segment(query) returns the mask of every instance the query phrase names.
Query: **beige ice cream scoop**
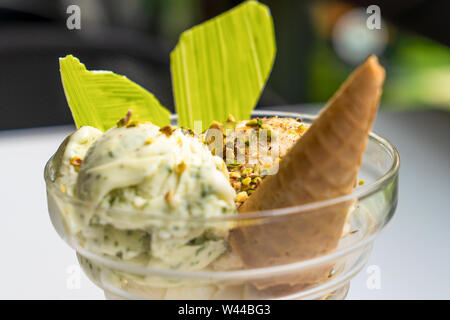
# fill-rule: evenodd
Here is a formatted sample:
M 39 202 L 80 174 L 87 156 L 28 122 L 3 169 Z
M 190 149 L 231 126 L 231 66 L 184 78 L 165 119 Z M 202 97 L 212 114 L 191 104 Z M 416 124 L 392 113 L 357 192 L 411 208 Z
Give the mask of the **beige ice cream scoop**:
M 371 56 L 352 73 L 330 100 L 317 119 L 280 162 L 278 172 L 274 175 L 268 176 L 240 208 L 239 213 L 243 215 L 250 212 L 301 205 L 351 194 L 355 184 L 370 130 L 377 111 L 385 76 L 385 72 L 375 56 Z M 233 249 L 241 258 L 246 266 L 253 268 L 273 266 L 296 262 L 320 256 L 335 250 L 342 233 L 348 211 L 353 202 L 347 201 L 309 212 L 295 213 L 274 219 L 255 220 L 255 223 L 239 226 L 230 232 L 229 241 Z M 281 294 L 322 281 L 329 275 L 332 265 L 322 267 L 285 277 L 254 283 L 258 288 L 266 290 L 274 294 Z

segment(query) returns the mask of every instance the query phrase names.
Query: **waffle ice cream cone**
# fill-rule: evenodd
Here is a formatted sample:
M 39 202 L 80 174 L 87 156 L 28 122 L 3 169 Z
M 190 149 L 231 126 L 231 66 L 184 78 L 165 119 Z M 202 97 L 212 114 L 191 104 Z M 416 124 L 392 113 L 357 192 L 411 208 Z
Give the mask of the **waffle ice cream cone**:
M 353 72 L 334 95 L 303 137 L 296 143 L 280 162 L 278 173 L 265 178 L 261 184 L 246 202 L 239 208 L 239 214 L 243 215 L 250 212 L 301 205 L 351 194 L 355 184 L 370 130 L 377 111 L 385 76 L 385 72 L 375 56 L 371 56 Z M 229 241 L 233 249 L 241 258 L 247 267 L 265 267 L 285 264 L 313 258 L 329 253 L 335 249 L 341 236 L 349 209 L 353 202 L 347 201 L 305 212 L 294 213 L 276 218 L 262 218 L 238 227 L 230 232 Z M 280 295 L 325 280 L 333 265 L 325 265 L 286 276 L 255 282 L 256 287 Z

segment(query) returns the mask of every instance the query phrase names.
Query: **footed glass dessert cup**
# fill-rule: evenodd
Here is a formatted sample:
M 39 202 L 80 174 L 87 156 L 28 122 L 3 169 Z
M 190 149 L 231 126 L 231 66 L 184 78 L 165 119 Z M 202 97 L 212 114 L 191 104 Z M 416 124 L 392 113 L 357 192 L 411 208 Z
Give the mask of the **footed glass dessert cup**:
M 116 254 L 100 254 L 86 246 L 84 239 L 70 226 L 69 215 L 83 216 L 83 212 L 94 210 L 102 211 L 102 215 L 123 220 L 125 226 L 128 219 L 140 219 L 143 213 L 123 210 L 101 208 L 67 195 L 54 183 L 55 169 L 51 160 L 47 163 L 44 174 L 46 183 L 49 214 L 56 231 L 76 252 L 80 265 L 89 278 L 105 292 L 105 296 L 110 299 L 342 299 L 346 296 L 351 279 L 364 267 L 369 258 L 374 241 L 393 216 L 397 203 L 399 156 L 397 151 L 387 140 L 371 132 L 359 172 L 358 179 L 359 183 L 350 195 L 304 205 L 273 210 L 249 213 L 230 217 L 200 218 L 182 218 L 149 213 L 145 214 L 146 223 L 151 222 L 153 232 L 160 227 L 172 225 L 189 230 L 208 227 L 229 230 L 251 227 L 256 235 L 254 255 L 258 255 L 266 242 L 272 247 L 293 248 L 292 251 L 282 251 L 283 257 L 267 261 L 265 265 L 254 265 L 243 263 L 240 257 L 231 247 L 213 262 L 199 270 L 177 266 L 164 268 L 152 267 L 138 259 L 128 261 Z M 300 118 L 307 125 L 316 117 L 305 114 L 264 111 L 254 111 L 252 117 L 274 116 Z M 282 236 L 268 239 L 271 235 L 263 231 L 273 228 L 282 229 L 293 225 L 297 226 Z M 334 225 L 343 216 L 338 214 L 340 208 L 345 208 L 344 228 Z M 176 125 L 176 115 L 171 120 Z M 251 243 L 243 247 L 251 247 Z

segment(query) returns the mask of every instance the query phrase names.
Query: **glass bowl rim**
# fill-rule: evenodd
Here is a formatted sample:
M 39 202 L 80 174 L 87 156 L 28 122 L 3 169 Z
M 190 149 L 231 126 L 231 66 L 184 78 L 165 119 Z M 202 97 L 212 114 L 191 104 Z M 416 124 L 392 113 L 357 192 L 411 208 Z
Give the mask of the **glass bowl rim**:
M 166 216 L 156 215 L 149 212 L 145 212 L 146 218 L 153 219 L 170 221 L 172 220 L 194 222 L 215 222 L 236 221 L 263 218 L 273 218 L 291 214 L 298 214 L 302 212 L 310 212 L 319 209 L 354 199 L 362 199 L 376 192 L 390 182 L 392 178 L 398 174 L 400 163 L 400 157 L 397 150 L 390 141 L 373 132 L 369 132 L 369 139 L 382 146 L 385 151 L 391 155 L 392 159 L 392 164 L 390 168 L 376 180 L 366 185 L 361 186 L 350 194 L 329 199 L 305 204 L 301 205 L 275 209 L 250 212 L 243 215 L 238 215 L 218 217 L 188 217 Z M 70 202 L 88 207 L 95 208 L 118 214 L 134 214 L 136 213 L 143 214 L 139 211 L 101 207 L 91 202 L 81 200 L 71 196 L 62 191 L 50 177 L 50 170 L 51 162 L 54 155 L 45 164 L 44 175 L 46 186 L 60 198 Z M 318 116 L 316 115 L 292 112 L 265 110 L 254 110 L 251 116 L 275 116 L 297 118 L 309 120 L 313 121 Z M 174 122 L 177 118 L 177 114 L 171 114 L 170 120 Z
M 152 276 L 173 277 L 191 279 L 237 280 L 242 279 L 250 280 L 265 276 L 269 273 L 273 276 L 281 276 L 291 272 L 297 272 L 331 263 L 344 257 L 349 256 L 360 250 L 361 255 L 367 250 L 371 250 L 375 239 L 382 230 L 383 226 L 371 234 L 352 245 L 345 248 L 335 250 L 327 254 L 304 260 L 279 265 L 262 267 L 255 267 L 243 269 L 221 270 L 207 270 L 185 271 L 150 267 L 130 264 L 123 261 L 118 261 L 111 258 L 94 253 L 82 247 L 70 240 L 66 239 L 67 243 L 80 255 L 110 269 L 145 276 L 151 275 Z

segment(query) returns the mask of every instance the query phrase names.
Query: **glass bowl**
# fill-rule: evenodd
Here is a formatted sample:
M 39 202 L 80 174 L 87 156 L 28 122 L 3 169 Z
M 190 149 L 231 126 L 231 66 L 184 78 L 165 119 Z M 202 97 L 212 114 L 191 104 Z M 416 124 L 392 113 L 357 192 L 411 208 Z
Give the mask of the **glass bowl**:
M 246 229 L 253 238 L 242 245 L 243 251 L 256 256 L 267 257 L 268 252 L 277 252 L 274 259 L 270 256 L 260 264 L 244 264 L 238 255 L 230 248 L 213 262 L 199 270 L 175 266 L 163 268 L 147 266 L 148 264 L 123 260 L 121 256 L 99 253 L 87 246 L 77 230 L 71 227 L 71 219 L 82 219 L 84 211 L 93 209 L 93 205 L 69 196 L 60 190 L 53 180 L 55 170 L 51 158 L 44 169 L 50 218 L 57 232 L 76 252 L 81 266 L 89 278 L 105 292 L 105 296 L 110 299 L 344 299 L 347 293 L 350 281 L 365 265 L 370 255 L 374 240 L 393 216 L 397 204 L 399 156 L 397 151 L 387 140 L 371 132 L 358 177 L 364 184 L 358 184 L 351 195 L 304 205 L 229 217 L 205 218 L 185 218 L 169 217 L 151 213 L 145 214 L 146 224 L 150 221 L 153 227 L 177 224 L 183 228 L 218 228 L 240 232 Z M 123 220 L 124 224 L 131 219 L 139 219 L 139 213 L 122 210 L 95 207 L 94 210 L 101 210 L 103 215 Z M 312 122 L 315 116 L 305 114 L 267 111 L 253 111 L 252 117 L 274 116 L 300 118 L 307 124 Z M 176 124 L 175 114 L 171 121 Z

